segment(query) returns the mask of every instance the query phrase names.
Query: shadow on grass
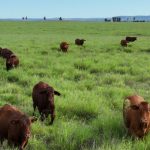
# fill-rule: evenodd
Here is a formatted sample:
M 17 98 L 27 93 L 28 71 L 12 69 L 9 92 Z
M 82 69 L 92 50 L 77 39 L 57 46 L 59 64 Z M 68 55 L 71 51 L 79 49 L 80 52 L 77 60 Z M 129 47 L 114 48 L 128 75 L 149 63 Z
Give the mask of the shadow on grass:
M 150 53 L 150 48 L 146 49 L 142 49 L 141 52 L 143 52 Z
M 96 118 L 98 115 L 98 113 L 86 110 L 80 108 L 76 108 L 70 107 L 64 108 L 60 107 L 59 110 L 63 115 L 64 116 L 65 116 L 70 119 L 80 120 L 83 121 L 87 122 L 92 120 Z
M 61 49 L 57 47 L 52 47 L 51 50 L 56 51 L 61 51 Z

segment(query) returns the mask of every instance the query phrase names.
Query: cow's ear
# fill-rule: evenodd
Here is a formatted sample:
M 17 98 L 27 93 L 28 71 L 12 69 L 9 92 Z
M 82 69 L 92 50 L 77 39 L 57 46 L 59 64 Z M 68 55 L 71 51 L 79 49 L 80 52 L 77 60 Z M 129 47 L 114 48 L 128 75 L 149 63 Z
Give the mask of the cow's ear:
M 30 117 L 30 120 L 33 124 L 33 122 L 37 121 L 37 118 L 35 117 Z
M 17 119 L 13 120 L 11 120 L 11 124 L 15 125 L 19 123 L 19 120 Z
M 139 108 L 139 106 L 135 105 L 131 105 L 130 107 L 134 110 L 138 110 Z

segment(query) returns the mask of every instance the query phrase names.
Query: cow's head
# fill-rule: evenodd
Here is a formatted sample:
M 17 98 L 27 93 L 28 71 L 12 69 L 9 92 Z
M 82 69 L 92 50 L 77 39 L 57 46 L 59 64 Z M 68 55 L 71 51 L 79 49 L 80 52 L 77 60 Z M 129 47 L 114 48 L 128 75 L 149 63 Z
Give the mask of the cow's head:
M 25 147 L 31 134 L 30 129 L 31 123 L 32 123 L 38 119 L 34 117 L 28 117 L 25 115 L 24 115 L 20 118 L 12 119 L 10 122 L 9 130 L 10 134 L 10 136 L 14 136 L 11 138 L 15 137 L 14 138 L 18 139 L 19 148 L 22 149 Z
M 139 116 L 139 120 L 140 124 L 139 124 L 141 129 L 142 129 L 144 133 L 146 132 L 148 125 L 149 127 L 150 121 L 150 104 L 149 106 L 148 102 L 142 102 L 138 105 L 133 105 L 130 107 L 134 110 L 138 111 Z

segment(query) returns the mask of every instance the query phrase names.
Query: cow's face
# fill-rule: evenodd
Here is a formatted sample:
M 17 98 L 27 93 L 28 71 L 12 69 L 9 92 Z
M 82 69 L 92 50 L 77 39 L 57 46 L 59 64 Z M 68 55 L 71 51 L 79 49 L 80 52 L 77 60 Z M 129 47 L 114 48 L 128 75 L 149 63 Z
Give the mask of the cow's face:
M 131 107 L 139 112 L 139 117 L 140 127 L 143 131 L 145 133 L 150 123 L 150 107 L 148 103 L 146 102 L 142 102 L 137 106 L 136 106 Z
M 68 49 L 69 45 L 70 44 L 65 44 L 64 47 L 66 49 Z

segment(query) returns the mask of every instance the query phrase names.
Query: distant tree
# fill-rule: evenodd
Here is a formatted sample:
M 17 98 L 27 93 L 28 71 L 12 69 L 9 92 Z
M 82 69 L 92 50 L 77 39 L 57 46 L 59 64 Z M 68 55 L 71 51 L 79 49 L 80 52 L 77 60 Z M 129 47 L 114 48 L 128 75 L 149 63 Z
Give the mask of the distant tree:
M 28 19 L 26 15 L 25 19 L 27 20 Z
M 45 15 L 43 19 L 46 20 L 46 19 Z
M 22 17 L 22 20 L 24 20 L 24 17 Z
M 133 17 L 133 22 L 135 22 L 135 17 Z
M 59 17 L 59 20 L 62 21 L 62 17 Z

